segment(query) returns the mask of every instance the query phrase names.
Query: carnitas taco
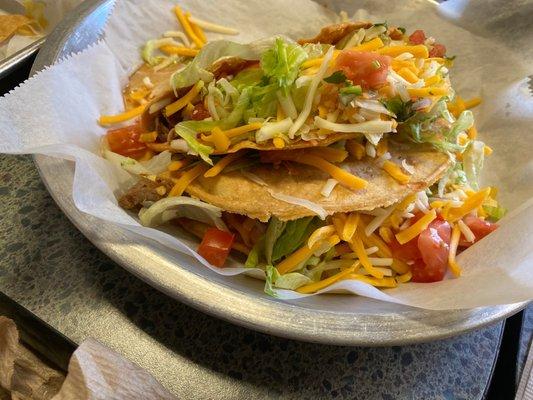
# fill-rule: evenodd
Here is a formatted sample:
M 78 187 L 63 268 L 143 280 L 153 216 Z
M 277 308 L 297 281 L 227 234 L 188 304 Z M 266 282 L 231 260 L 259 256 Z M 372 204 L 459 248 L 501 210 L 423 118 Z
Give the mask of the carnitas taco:
M 505 212 L 496 200 L 496 188 L 479 188 L 477 180 L 484 158 L 493 151 L 478 139 L 471 108 L 480 103 L 478 98 L 466 101 L 455 93 L 449 77 L 454 58 L 447 56 L 445 47 L 420 30 L 408 33 L 402 28 L 367 22 L 346 22 L 322 28 L 315 38 L 294 41 L 282 35 L 247 44 L 221 40 L 208 43 L 202 28 L 234 34 L 227 28 L 191 17 L 178 8 L 174 9 L 184 31 L 167 32 L 164 38 L 149 41 L 142 50 L 145 63 L 134 73 L 124 91 L 125 113 L 100 118 L 102 125 L 129 124 L 109 130 L 103 142 L 105 158 L 134 174 L 138 182 L 119 197 L 121 207 L 138 213 L 143 225 L 177 224 L 202 240 L 197 252 L 213 266 L 223 268 L 232 248 L 245 266 L 265 270 L 267 292 L 274 295 L 277 288 L 312 294 L 338 281 L 349 279 L 358 280 L 385 289 L 407 282 L 435 282 L 443 279 L 447 272 L 458 277 L 461 270 L 455 259 L 457 252 L 475 243 L 497 227 L 494 222 Z

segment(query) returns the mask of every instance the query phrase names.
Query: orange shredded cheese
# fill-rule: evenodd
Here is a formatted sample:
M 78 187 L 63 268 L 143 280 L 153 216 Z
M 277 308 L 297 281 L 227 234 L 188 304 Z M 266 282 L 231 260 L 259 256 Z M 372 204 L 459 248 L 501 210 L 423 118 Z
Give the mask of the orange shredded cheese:
M 480 97 L 475 97 L 471 99 L 466 101 L 465 100 L 463 104 L 465 109 L 468 109 L 473 108 L 481 104 L 482 100 Z
M 311 249 L 306 244 L 296 251 L 287 257 L 276 266 L 277 270 L 281 274 L 289 273 L 306 260 L 314 253 L 323 242 L 317 242 Z M 340 242 L 340 238 L 336 235 L 333 235 L 326 240 L 329 244 L 333 246 Z
M 349 275 L 359 266 L 359 262 L 355 262 L 353 266 L 346 269 L 330 277 L 317 282 L 302 286 L 295 291 L 304 294 L 313 293 L 320 290 L 325 288 L 340 280 Z
M 475 140 L 477 138 L 477 134 L 478 134 L 477 130 L 475 126 L 473 126 L 467 130 L 468 135 L 471 140 Z
M 490 146 L 486 145 L 484 147 L 484 154 L 485 156 L 489 156 L 493 153 L 493 149 Z
M 183 12 L 179 6 L 175 6 L 174 11 L 176 16 L 182 27 L 185 32 L 189 37 L 196 45 L 199 49 L 203 46 L 203 42 L 202 41 L 193 31 L 189 21 L 186 17 Z
M 405 174 L 402 172 L 400 167 L 394 163 L 388 160 L 386 160 L 383 164 L 383 168 L 389 175 L 400 183 L 403 184 L 407 184 L 410 180 L 410 176 Z
M 157 140 L 157 135 L 158 135 L 156 131 L 154 131 L 152 132 L 146 133 L 142 133 L 139 138 L 139 141 L 145 143 L 150 143 L 155 142 L 156 138 Z
M 380 279 L 374 277 L 358 274 L 352 273 L 345 277 L 344 276 L 344 280 L 348 280 L 348 279 L 361 281 L 369 284 L 376 287 L 391 288 L 397 287 L 397 282 L 395 278 L 389 277 L 384 277 Z
M 182 159 L 180 160 L 172 161 L 169 165 L 167 169 L 169 170 L 167 171 L 173 172 L 177 171 L 187 165 L 191 163 L 191 159 Z
M 412 272 L 411 271 L 407 271 L 406 273 L 399 275 L 395 277 L 398 283 L 405 283 L 411 280 L 412 276 Z
M 293 160 L 299 163 L 315 167 L 329 174 L 340 183 L 352 189 L 357 190 L 365 188 L 368 184 L 367 181 L 352 174 L 340 168 L 320 157 L 310 154 L 305 154 L 294 157 Z
M 408 88 L 407 90 L 410 96 L 413 97 L 418 97 L 439 96 L 448 94 L 448 89 L 444 87 L 440 87 L 430 86 L 432 87 L 416 88 Z
M 488 187 L 472 194 L 469 194 L 469 196 L 463 203 L 460 207 L 450 208 L 447 216 L 445 217 L 448 221 L 453 222 L 461 218 L 467 214 L 477 209 L 482 206 L 486 198 L 489 196 L 491 189 L 492 188 Z
M 191 16 L 190 12 L 185 12 L 185 17 L 189 23 L 194 34 L 201 40 L 204 45 L 207 43 L 207 39 L 205 34 L 203 30 L 200 26 L 196 24 L 191 21 Z
M 440 83 L 442 80 L 442 78 L 438 75 L 434 75 L 429 78 L 425 79 L 425 86 L 431 86 Z
M 452 233 L 450 243 L 450 247 L 448 257 L 448 262 L 450 270 L 455 277 L 459 277 L 461 274 L 461 269 L 457 263 L 455 259 L 458 245 L 461 233 L 460 228 L 458 224 L 454 224 L 452 229 Z
M 363 43 L 350 49 L 350 50 L 363 52 L 366 51 L 372 51 L 377 50 L 383 47 L 384 45 L 383 41 L 378 37 L 375 38 L 365 43 Z
M 351 241 L 352 238 L 355 233 L 360 219 L 360 215 L 357 213 L 351 213 L 349 214 L 348 214 L 342 229 L 342 233 L 340 236 L 343 240 L 347 242 Z
M 354 140 L 349 140 L 347 141 L 346 142 L 346 148 L 350 154 L 351 155 L 357 159 L 355 160 L 360 160 L 364 157 L 365 153 L 365 147 L 361 144 Z
M 361 264 L 368 273 L 373 276 L 380 279 L 383 278 L 383 272 L 372 265 L 367 255 L 362 241 L 358 234 L 357 230 L 349 243 L 349 244 L 352 249 L 356 254 Z
M 218 127 L 214 127 L 211 132 L 211 135 L 207 138 L 205 139 L 207 140 L 214 143 L 216 150 L 221 151 L 227 151 L 231 143 L 229 139 L 225 133 Z
M 388 244 L 390 244 L 392 242 L 393 238 L 393 234 L 390 228 L 385 226 L 381 226 L 379 229 L 379 236 Z
M 184 96 L 174 102 L 170 104 L 165 107 L 165 115 L 170 116 L 174 114 L 183 108 L 187 106 L 187 104 L 191 102 L 200 92 L 204 85 L 204 81 L 198 81 Z
M 193 49 L 185 47 L 179 46 L 169 45 L 165 45 L 160 47 L 160 50 L 164 53 L 168 55 L 176 55 L 188 57 L 194 57 L 199 53 L 199 49 Z
M 377 50 L 378 54 L 388 55 L 394 57 L 406 52 L 411 54 L 417 58 L 429 58 L 429 53 L 428 48 L 424 45 L 412 45 L 414 46 L 406 45 L 401 45 L 399 46 L 389 46 L 383 47 Z
M 277 149 L 281 149 L 285 147 L 285 141 L 280 137 L 276 137 L 273 139 L 273 143 L 274 145 Z
M 240 158 L 244 155 L 244 152 L 240 153 L 240 152 L 236 153 L 232 153 L 227 155 L 223 158 L 215 165 L 204 173 L 204 177 L 214 177 L 220 173 L 225 168 L 231 163 Z
M 130 120 L 142 114 L 146 108 L 146 105 L 140 105 L 140 106 L 116 115 L 104 115 L 99 118 L 99 124 L 105 126 L 112 125 Z
M 393 259 L 393 261 L 391 265 L 391 267 L 396 273 L 401 274 L 405 274 L 410 271 L 410 269 L 409 265 L 402 261 L 397 259 Z
M 169 193 L 169 197 L 177 196 L 181 196 L 189 184 L 195 180 L 199 176 L 205 172 L 210 167 L 202 162 L 194 167 L 187 171 L 183 173 L 183 174 L 176 182 Z
M 230 139 L 244 134 L 253 131 L 260 129 L 263 123 L 257 122 L 253 123 L 252 123 L 234 128 L 224 131 L 225 135 Z
M 308 153 L 322 158 L 329 162 L 334 163 L 338 163 L 342 162 L 347 158 L 348 154 L 346 150 L 330 147 L 322 147 L 320 148 L 311 149 L 307 150 Z
M 411 70 L 406 67 L 402 67 L 404 68 L 399 69 L 397 73 L 399 75 L 410 83 L 414 83 L 418 81 L 419 80 L 418 76 L 411 71 Z
M 414 224 L 400 232 L 395 235 L 397 240 L 400 244 L 404 244 L 415 238 L 418 235 L 425 229 L 426 229 L 431 222 L 436 219 L 436 210 L 431 210 L 416 222 Z

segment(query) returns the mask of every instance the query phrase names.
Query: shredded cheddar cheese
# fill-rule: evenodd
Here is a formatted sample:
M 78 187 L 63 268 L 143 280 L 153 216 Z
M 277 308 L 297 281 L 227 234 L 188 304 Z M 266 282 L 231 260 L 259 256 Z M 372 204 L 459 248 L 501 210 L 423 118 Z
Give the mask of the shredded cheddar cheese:
M 471 99 L 466 101 L 465 100 L 463 104 L 465 109 L 468 109 L 473 108 L 481 104 L 482 100 L 480 97 L 475 97 Z
M 428 48 L 424 45 L 401 45 L 397 46 L 389 46 L 383 47 L 377 50 L 378 54 L 388 55 L 394 57 L 398 56 L 403 53 L 408 53 L 412 54 L 415 58 L 429 58 L 429 53 Z
M 430 210 L 429 212 L 419 219 L 419 220 L 409 227 L 400 232 L 395 235 L 397 240 L 400 244 L 404 244 L 415 238 L 417 236 L 425 229 L 426 229 L 431 222 L 436 219 L 436 210 Z
M 347 158 L 348 154 L 346 150 L 330 147 L 322 147 L 320 148 L 311 149 L 307 150 L 308 153 L 324 159 L 329 162 L 334 163 L 338 163 L 342 162 Z
M 146 108 L 146 105 L 141 105 L 137 107 L 123 113 L 115 115 L 104 115 L 99 118 L 99 124 L 105 126 L 112 125 L 130 120 L 142 114 Z
M 412 276 L 412 275 L 411 271 L 407 271 L 406 273 L 396 276 L 396 279 L 398 283 L 405 283 L 411 280 Z
M 363 43 L 350 49 L 350 50 L 363 52 L 366 51 L 374 51 L 383 48 L 384 44 L 381 38 L 377 37 L 365 43 Z
M 418 76 L 409 69 L 407 67 L 403 67 L 397 71 L 398 75 L 399 75 L 410 83 L 414 83 L 418 81 L 419 80 Z
M 356 231 L 360 219 L 360 215 L 357 213 L 350 213 L 347 217 L 342 229 L 342 234 L 340 235 L 343 241 L 350 242 Z
M 200 92 L 204 85 L 204 82 L 200 80 L 194 85 L 192 87 L 184 96 L 174 102 L 170 104 L 165 107 L 165 115 L 170 116 L 174 114 L 183 108 L 187 106 L 187 104 L 191 102 Z
M 365 188 L 368 185 L 367 181 L 352 174 L 320 157 L 310 154 L 303 154 L 303 155 L 292 158 L 296 162 L 315 167 L 329 174 L 340 183 L 352 189 L 357 190 Z
M 452 233 L 450 242 L 450 246 L 448 258 L 448 262 L 450 270 L 455 277 L 459 277 L 461 274 L 461 269 L 457 263 L 455 259 L 458 245 L 461 233 L 460 228 L 458 224 L 454 224 L 452 229 Z
M 383 164 L 383 169 L 392 177 L 400 183 L 402 184 L 406 184 L 410 181 L 410 177 L 402 172 L 400 167 L 394 163 L 388 160 L 386 160 Z
M 274 146 L 278 149 L 281 149 L 285 147 L 285 142 L 282 138 L 278 137 L 274 137 L 276 138 L 273 138 L 273 142 Z
M 447 88 L 443 87 L 439 87 L 431 86 L 433 87 L 415 88 L 408 88 L 407 90 L 410 96 L 415 97 L 419 97 L 440 96 L 447 95 L 449 91 Z
M 347 141 L 346 142 L 346 148 L 350 154 L 351 155 L 357 160 L 361 160 L 364 157 L 365 153 L 365 147 L 361 144 L 357 142 L 354 140 L 349 140 Z
M 155 131 L 147 133 L 142 133 L 139 138 L 139 141 L 145 143 L 151 143 L 156 141 L 158 133 Z
M 240 153 L 235 153 L 229 154 L 227 155 L 223 158 L 215 165 L 204 173 L 204 177 L 210 178 L 213 177 L 217 176 L 225 168 L 231 163 L 240 158 L 244 155 L 244 152 Z
M 321 242 L 317 242 L 311 249 L 306 244 L 296 251 L 287 257 L 276 266 L 277 269 L 280 274 L 283 274 L 291 272 L 303 262 L 310 258 L 312 255 L 318 248 L 321 244 Z M 326 239 L 328 243 L 333 246 L 337 244 L 340 240 L 339 236 L 334 235 Z
M 183 159 L 181 160 L 173 161 L 167 166 L 168 171 L 173 172 L 177 171 L 187 165 L 191 163 L 191 159 Z
M 373 276 L 380 279 L 383 278 L 383 272 L 373 266 L 368 258 L 362 241 L 359 235 L 357 230 L 349 243 L 352 250 L 356 253 L 359 260 L 361 264 L 368 273 Z
M 390 228 L 385 226 L 380 226 L 378 231 L 381 238 L 388 244 L 389 244 L 392 242 L 393 238 L 393 234 Z
M 169 193 L 169 197 L 181 196 L 189 184 L 195 180 L 199 176 L 205 172 L 210 167 L 202 162 L 194 167 L 187 171 L 183 173 L 183 174 L 176 182 Z
M 346 269 L 330 277 L 323 280 L 300 287 L 296 291 L 303 294 L 307 294 L 316 292 L 327 287 L 349 275 L 354 272 L 357 267 L 359 266 L 359 262 L 355 262 L 353 266 Z
M 230 139 L 244 134 L 253 131 L 260 129 L 263 123 L 257 122 L 253 123 L 252 123 L 234 128 L 224 131 L 225 135 Z
M 211 130 L 211 134 L 206 140 L 213 142 L 217 151 L 227 151 L 231 143 L 229 139 L 225 133 L 218 127 L 214 127 L 212 131 Z
M 207 41 L 206 35 L 200 26 L 191 21 L 191 16 L 190 12 L 185 12 L 185 17 L 189 23 L 194 34 L 202 41 L 202 42 L 204 46 Z
M 388 288 L 392 288 L 397 287 L 397 282 L 395 278 L 389 277 L 384 277 L 380 279 L 370 276 L 359 274 L 355 274 L 353 273 L 343 278 L 346 279 L 356 280 L 364 282 L 376 287 Z
M 466 199 L 460 207 L 450 208 L 448 214 L 445 218 L 450 221 L 454 222 L 459 219 L 471 212 L 481 207 L 485 200 L 490 194 L 490 187 L 488 187 L 472 194 Z
M 160 50 L 164 53 L 168 55 L 175 55 L 189 57 L 195 57 L 199 52 L 199 50 L 185 47 L 170 45 L 165 45 L 160 47 Z
M 200 48 L 204 45 L 202 41 L 193 31 L 189 21 L 186 17 L 183 12 L 179 6 L 175 6 L 174 9 L 175 14 L 183 29 L 190 39 L 195 43 L 198 48 Z

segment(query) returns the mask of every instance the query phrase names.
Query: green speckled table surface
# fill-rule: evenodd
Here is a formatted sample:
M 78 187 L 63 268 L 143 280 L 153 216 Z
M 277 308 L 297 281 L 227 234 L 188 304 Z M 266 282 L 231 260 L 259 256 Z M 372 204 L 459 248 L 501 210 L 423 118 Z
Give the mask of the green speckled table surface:
M 181 398 L 192 399 L 258 399 L 267 398 L 290 399 L 346 398 L 355 399 L 483 399 L 498 352 L 502 330 L 502 323 L 447 340 L 405 347 L 371 348 L 338 347 L 296 342 L 251 331 L 208 316 L 162 294 L 128 273 L 93 246 L 69 221 L 60 211 L 42 184 L 31 157 L 0 155 L 0 291 L 37 316 L 77 344 L 89 337 L 98 339 L 148 370 L 166 387 Z

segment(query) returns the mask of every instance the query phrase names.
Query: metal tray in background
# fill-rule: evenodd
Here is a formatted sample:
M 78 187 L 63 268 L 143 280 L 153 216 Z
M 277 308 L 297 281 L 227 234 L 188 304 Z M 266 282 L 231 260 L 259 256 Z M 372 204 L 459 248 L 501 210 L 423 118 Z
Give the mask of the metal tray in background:
M 15 69 L 22 63 L 37 52 L 45 42 L 46 37 L 41 37 L 24 48 L 6 58 L 0 60 L 0 79 L 2 78 Z M 24 10 L 20 4 L 13 0 L 0 0 L 0 9 L 13 14 L 19 13 Z
M 283 302 L 266 296 L 259 281 L 251 288 L 251 278 L 241 276 L 228 278 L 218 275 L 199 265 L 179 265 L 172 251 L 122 228 L 80 212 L 75 206 L 71 195 L 74 166 L 69 161 L 39 155 L 34 158 L 43 181 L 59 206 L 81 232 L 101 250 L 126 269 L 159 290 L 193 307 L 236 324 L 267 333 L 299 340 L 342 345 L 376 346 L 409 344 L 445 338 L 472 330 L 498 321 L 517 312 L 525 307 L 526 303 L 474 309 L 470 310 L 432 311 L 386 303 L 360 297 L 348 296 L 328 296 L 328 301 L 319 303 L 310 298 L 297 301 Z M 70 13 L 49 37 L 40 52 L 33 67 L 33 74 L 70 53 L 82 50 L 97 39 L 112 5 L 112 0 L 99 0 L 92 2 L 86 2 Z M 248 285 L 243 285 L 244 279 L 248 279 Z

